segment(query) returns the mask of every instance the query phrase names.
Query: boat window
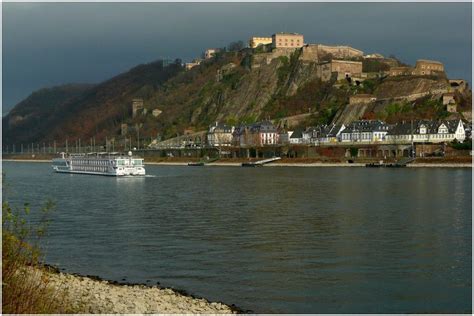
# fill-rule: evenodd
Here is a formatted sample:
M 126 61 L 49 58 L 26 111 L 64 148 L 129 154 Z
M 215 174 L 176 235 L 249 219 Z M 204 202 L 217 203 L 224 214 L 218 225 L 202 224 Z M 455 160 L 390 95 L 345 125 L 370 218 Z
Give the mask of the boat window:
M 140 159 L 134 159 L 133 161 L 133 165 L 137 166 L 141 166 L 142 164 L 142 160 Z

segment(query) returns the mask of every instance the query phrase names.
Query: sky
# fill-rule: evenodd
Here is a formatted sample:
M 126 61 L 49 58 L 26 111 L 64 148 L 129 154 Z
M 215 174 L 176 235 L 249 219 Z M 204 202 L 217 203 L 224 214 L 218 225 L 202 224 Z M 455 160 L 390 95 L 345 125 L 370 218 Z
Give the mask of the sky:
M 414 64 L 417 59 L 433 59 L 443 62 L 449 78 L 464 78 L 471 82 L 472 52 L 472 30 L 471 3 L 231 3 L 2 3 L 2 68 L 3 82 L 2 109 L 3 113 L 38 89 L 69 83 L 99 83 L 135 66 L 162 58 L 180 58 L 187 61 L 199 56 L 206 48 L 226 46 L 230 42 L 240 40 L 247 42 L 250 36 L 269 36 L 276 32 L 295 32 L 303 34 L 307 43 L 350 45 L 367 53 L 380 53 L 386 56 L 394 55 L 405 63 Z

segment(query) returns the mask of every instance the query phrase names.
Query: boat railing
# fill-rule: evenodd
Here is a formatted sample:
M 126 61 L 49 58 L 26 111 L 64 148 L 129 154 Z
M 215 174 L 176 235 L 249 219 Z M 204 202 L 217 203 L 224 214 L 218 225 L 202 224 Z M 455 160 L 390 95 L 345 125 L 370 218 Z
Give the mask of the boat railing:
M 118 152 L 90 152 L 88 153 L 69 153 L 68 157 L 73 158 L 87 158 L 92 159 L 90 158 L 107 159 L 145 159 L 141 157 L 126 155 L 126 154 Z

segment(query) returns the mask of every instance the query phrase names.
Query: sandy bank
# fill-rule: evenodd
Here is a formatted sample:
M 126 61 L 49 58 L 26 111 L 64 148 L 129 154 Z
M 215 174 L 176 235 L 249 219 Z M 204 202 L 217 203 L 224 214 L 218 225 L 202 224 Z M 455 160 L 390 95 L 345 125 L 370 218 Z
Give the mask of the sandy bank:
M 210 302 L 204 299 L 181 294 L 171 289 L 163 289 L 156 286 L 134 285 L 128 285 L 92 278 L 58 272 L 49 268 L 46 270 L 34 269 L 35 277 L 48 278 L 50 285 L 57 288 L 66 293 L 66 299 L 73 309 L 85 313 L 118 314 L 132 314 L 155 313 L 164 314 L 174 313 L 187 314 L 191 313 L 196 314 L 234 314 L 240 312 L 236 307 L 214 302 Z

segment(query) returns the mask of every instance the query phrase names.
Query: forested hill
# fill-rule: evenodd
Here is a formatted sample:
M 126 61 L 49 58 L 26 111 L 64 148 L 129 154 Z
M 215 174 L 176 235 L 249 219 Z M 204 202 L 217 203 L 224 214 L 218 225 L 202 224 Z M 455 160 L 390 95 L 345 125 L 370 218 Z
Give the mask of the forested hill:
M 94 136 L 100 139 L 108 134 L 113 134 L 122 121 L 126 120 L 131 114 L 130 104 L 132 99 L 137 97 L 146 98 L 153 94 L 163 83 L 183 70 L 180 60 L 163 67 L 163 62 L 160 60 L 152 63 L 140 65 L 124 73 L 97 85 L 66 85 L 42 90 L 35 92 L 26 99 L 15 106 L 8 115 L 3 118 L 3 139 L 5 143 L 24 143 L 56 140 L 60 142 L 67 138 L 72 140 L 80 138 L 84 139 Z
M 88 84 L 67 84 L 50 88 L 44 88 L 33 93 L 24 100 L 17 104 L 7 115 L 3 117 L 3 142 L 31 142 L 41 139 L 47 135 L 54 117 L 60 115 L 64 110 L 64 105 L 68 103 L 75 98 L 83 94 L 94 87 L 94 85 Z

